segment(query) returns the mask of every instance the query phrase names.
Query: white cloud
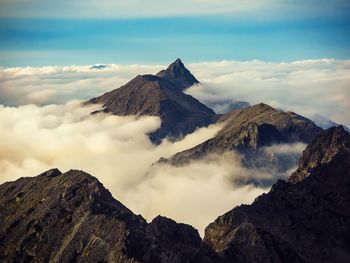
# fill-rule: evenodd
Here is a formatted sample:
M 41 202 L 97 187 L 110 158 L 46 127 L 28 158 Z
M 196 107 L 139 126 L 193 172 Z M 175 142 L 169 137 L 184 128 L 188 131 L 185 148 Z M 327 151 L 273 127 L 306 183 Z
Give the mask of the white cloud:
M 242 169 L 238 161 L 228 164 L 224 162 L 206 163 L 197 163 L 178 171 L 172 167 L 166 167 L 152 166 L 161 156 L 167 157 L 179 151 L 185 150 L 214 136 L 221 127 L 216 125 L 200 129 L 178 142 L 172 143 L 166 140 L 159 146 L 153 145 L 149 140 L 147 134 L 160 126 L 160 120 L 156 117 L 122 117 L 103 114 L 89 115 L 97 106 L 81 107 L 80 102 L 75 101 L 62 105 L 48 105 L 43 107 L 32 105 L 16 107 L 0 106 L 0 182 L 11 181 L 23 176 L 33 176 L 53 167 L 57 167 L 63 171 L 71 169 L 81 169 L 95 176 L 111 191 L 113 195 L 136 213 L 140 213 L 150 220 L 159 214 L 170 216 L 179 221 L 193 224 L 201 230 L 217 215 L 242 202 L 251 202 L 257 195 L 266 190 L 251 186 L 246 186 L 242 188 L 230 183 L 229 176 L 237 176 Z M 211 189 L 212 201 L 206 204 L 206 212 L 203 206 L 203 200 L 209 199 L 207 190 Z M 193 209 L 194 214 L 189 213 Z
M 202 101 L 209 101 L 233 99 L 249 101 L 252 104 L 263 102 L 275 107 L 296 112 L 305 116 L 311 116 L 317 113 L 327 117 L 341 124 L 350 125 L 350 60 L 318 59 L 320 60 L 307 60 L 288 63 L 280 63 L 256 61 L 247 61 L 243 62 L 233 61 L 228 61 L 201 63 L 190 64 L 189 67 L 192 71 L 203 84 L 192 87 L 186 92 Z
M 139 74 L 143 74 L 151 72 L 156 73 L 161 69 L 161 66 L 154 65 L 150 66 L 142 65 L 130 65 L 126 66 L 113 64 L 108 68 L 100 70 L 90 70 L 90 66 L 72 66 L 60 67 L 56 66 L 36 67 L 0 68 L 0 103 L 7 105 L 21 105 L 31 103 L 38 104 L 63 103 L 73 99 L 89 99 L 102 93 L 109 91 L 122 85 Z

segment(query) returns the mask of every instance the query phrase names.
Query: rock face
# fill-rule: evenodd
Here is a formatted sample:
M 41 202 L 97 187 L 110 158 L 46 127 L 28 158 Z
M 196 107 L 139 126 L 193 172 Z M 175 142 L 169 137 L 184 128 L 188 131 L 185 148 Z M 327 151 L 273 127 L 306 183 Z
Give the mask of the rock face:
M 207 126 L 215 121 L 216 117 L 215 112 L 191 96 L 183 93 L 182 90 L 193 83 L 198 82 L 184 66 L 180 60 L 176 60 L 167 70 L 159 72 L 157 75 L 140 75 L 135 78 L 123 86 L 110 92 L 106 93 L 99 97 L 91 99 L 88 103 L 98 103 L 103 104 L 103 109 L 97 112 L 106 112 L 121 116 L 132 115 L 143 115 L 156 116 L 160 117 L 162 122 L 160 128 L 149 136 L 154 143 L 159 143 L 163 138 L 168 137 L 174 140 L 192 132 L 198 127 Z
M 263 151 L 259 150 L 265 147 L 274 144 L 299 142 L 308 143 L 318 134 L 323 130 L 318 127 L 311 121 L 303 117 L 292 112 L 286 112 L 274 109 L 268 105 L 262 103 L 244 109 L 236 110 L 220 117 L 219 122 L 225 122 L 224 126 L 216 136 L 192 148 L 176 154 L 167 160 L 161 160 L 174 165 L 182 165 L 187 163 L 192 160 L 198 160 L 203 158 L 210 154 L 221 154 L 228 151 L 236 151 L 240 153 L 244 156 L 243 163 L 250 167 L 254 167 L 265 166 L 270 164 L 269 156 L 265 156 Z M 281 166 L 281 170 L 289 170 L 294 163 L 285 166 Z M 286 162 L 283 158 L 282 163 Z
M 282 181 L 277 182 L 268 193 L 257 198 L 251 206 L 244 205 L 237 207 L 216 219 L 214 223 L 210 224 L 205 231 L 205 242 L 221 255 L 232 262 L 350 262 L 350 142 L 350 135 L 341 127 L 336 127 L 323 132 L 310 144 L 304 152 L 297 171 L 291 177 L 289 183 Z
M 113 198 L 97 179 L 81 171 L 72 170 L 63 174 L 56 169 L 52 169 L 36 177 L 22 178 L 14 182 L 10 182 L 0 185 L 0 262 L 7 262 L 211 262 L 210 251 L 203 243 L 197 231 L 189 225 L 178 224 L 172 220 L 162 217 L 157 217 L 149 224 L 140 216 L 135 215 L 127 208 Z

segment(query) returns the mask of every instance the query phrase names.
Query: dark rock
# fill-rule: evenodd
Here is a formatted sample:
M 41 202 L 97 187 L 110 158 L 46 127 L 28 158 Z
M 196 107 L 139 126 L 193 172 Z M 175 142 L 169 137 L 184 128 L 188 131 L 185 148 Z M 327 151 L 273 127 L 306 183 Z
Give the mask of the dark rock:
M 112 196 L 97 179 L 81 171 L 72 170 L 58 176 L 51 176 L 54 174 L 58 175 L 58 170 L 54 169 L 35 177 L 22 178 L 14 182 L 4 183 L 0 187 L 0 262 L 7 262 L 212 262 L 210 256 L 212 252 L 201 240 L 196 230 L 189 226 L 182 224 L 178 224 L 174 221 L 160 217 L 155 219 L 149 224 L 140 216 L 135 215 L 127 208 L 116 200 Z
M 350 135 L 342 128 L 333 128 L 320 134 L 305 150 L 297 171 L 291 178 L 292 183 L 278 181 L 272 188 L 269 193 L 259 197 L 249 206 L 239 206 L 219 217 L 205 229 L 205 242 L 217 252 L 230 260 L 236 260 L 246 262 L 350 262 L 350 163 Z M 308 177 L 304 176 L 305 167 L 308 172 Z

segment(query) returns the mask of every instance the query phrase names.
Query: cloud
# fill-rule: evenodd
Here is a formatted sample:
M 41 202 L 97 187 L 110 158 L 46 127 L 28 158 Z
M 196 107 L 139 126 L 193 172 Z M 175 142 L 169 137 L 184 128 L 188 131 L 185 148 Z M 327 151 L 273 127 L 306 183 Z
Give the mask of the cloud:
M 137 75 L 152 72 L 157 73 L 162 67 L 155 65 L 150 66 L 142 65 L 130 65 L 126 66 L 113 64 L 109 67 L 101 70 L 90 70 L 90 66 L 73 66 L 59 67 L 55 66 L 35 67 L 0 68 L 0 103 L 2 104 L 15 106 L 34 103 L 40 105 L 54 103 L 64 103 L 73 99 L 89 99 L 122 85 Z
M 289 63 L 281 63 L 257 61 L 247 61 L 243 62 L 233 61 L 210 62 L 190 64 L 189 67 L 199 80 L 201 81 L 202 85 L 193 86 L 186 92 L 202 101 L 210 103 L 216 100 L 224 100 L 231 99 L 248 101 L 252 104 L 263 102 L 277 108 L 292 111 L 305 116 L 312 116 L 316 114 L 322 115 L 336 122 L 350 126 L 350 60 L 318 59 L 312 60 L 297 61 Z
M 194 63 L 187 65 L 190 70 L 202 83 L 187 90 L 188 93 L 201 101 L 211 105 L 219 101 L 240 100 L 247 101 L 253 104 L 263 102 L 275 107 L 296 112 L 307 117 L 312 117 L 316 114 L 324 116 L 338 123 L 350 126 L 350 60 L 318 59 L 283 63 L 256 61 L 229 61 Z M 123 85 L 138 74 L 155 73 L 165 67 L 164 65 L 119 65 L 113 64 L 108 68 L 97 70 L 90 70 L 91 65 L 58 67 L 57 66 L 37 67 L 0 68 L 0 103 L 15 106 L 31 103 L 42 105 L 52 103 L 64 103 L 73 99 L 89 99 Z
M 229 171 L 240 171 L 239 162 L 226 171 L 227 165 L 220 165 L 220 161 L 210 165 L 206 164 L 195 164 L 179 171 L 171 167 L 161 169 L 157 166 L 152 166 L 161 156 L 168 157 L 177 152 L 194 146 L 214 136 L 221 127 L 217 125 L 199 129 L 192 134 L 187 136 L 181 141 L 173 143 L 166 140 L 159 146 L 153 145 L 149 140 L 147 134 L 160 127 L 160 120 L 156 117 L 122 117 L 104 114 L 90 115 L 98 106 L 82 107 L 79 101 L 73 101 L 63 105 L 48 105 L 44 106 L 28 105 L 17 107 L 0 106 L 0 183 L 15 180 L 23 176 L 33 176 L 53 167 L 57 167 L 63 171 L 71 169 L 81 169 L 97 177 L 112 193 L 119 200 L 135 212 L 144 215 L 149 221 L 159 214 L 173 217 L 181 222 L 193 224 L 202 230 L 217 214 L 225 211 L 242 202 L 250 202 L 259 194 L 267 189 L 259 189 L 254 186 L 246 186 L 239 189 L 227 179 Z M 210 186 L 214 199 L 205 206 L 209 209 L 205 212 L 202 202 L 207 199 Z M 197 194 L 190 199 L 191 190 Z M 189 213 L 193 209 L 196 215 Z M 173 199 L 178 194 L 177 200 Z M 189 198 L 186 203 L 185 197 Z
M 319 0 L 317 5 L 312 1 L 303 1 L 303 3 L 292 1 L 282 1 L 262 0 L 258 1 L 248 0 L 222 0 L 218 1 L 208 0 L 179 0 L 175 2 L 167 0 L 150 0 L 146 2 L 142 0 L 114 1 L 110 0 L 102 1 L 91 0 L 87 1 L 77 0 L 73 2 L 65 0 L 59 1 L 48 0 L 44 1 L 36 0 L 1 0 L 0 17 L 33 17 L 66 18 L 128 18 L 151 17 L 181 16 L 196 15 L 229 14 L 239 15 L 242 13 L 262 16 L 267 17 L 265 12 L 269 10 L 280 11 L 273 14 L 283 13 L 284 15 L 288 15 L 288 11 L 296 15 L 304 14 L 311 14 L 311 15 L 328 13 L 335 10 L 339 10 L 350 7 L 348 1 L 342 0 L 327 1 L 325 0 Z M 55 12 L 47 12 L 50 10 L 55 10 Z

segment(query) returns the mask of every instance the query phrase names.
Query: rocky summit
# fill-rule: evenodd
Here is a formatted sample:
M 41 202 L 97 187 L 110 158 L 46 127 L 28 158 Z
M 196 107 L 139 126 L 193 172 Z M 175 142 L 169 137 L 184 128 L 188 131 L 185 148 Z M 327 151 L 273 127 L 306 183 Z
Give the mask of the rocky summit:
M 300 161 L 298 170 L 291 176 L 290 182 L 278 181 L 269 192 L 257 198 L 252 205 L 244 205 L 237 207 L 216 219 L 214 223 L 210 224 L 205 231 L 205 242 L 217 252 L 231 262 L 312 262 L 316 263 L 327 262 L 350 262 L 350 143 L 350 135 L 341 126 L 325 131 L 316 137 L 310 145 L 306 148 Z
M 220 263 L 233 262 L 247 263 L 262 262 L 298 262 L 319 263 L 323 262 L 346 263 L 350 261 L 350 134 L 341 127 L 335 127 L 320 133 L 307 147 L 299 163 L 299 168 L 290 178 L 289 182 L 279 180 L 267 194 L 260 195 L 251 205 L 241 205 L 219 217 L 206 228 L 204 240 L 199 237 L 198 233 L 193 227 L 159 216 L 149 223 L 113 198 L 98 180 L 85 172 L 74 170 L 63 173 L 54 168 L 35 177 L 20 178 L 16 181 L 0 184 L 0 262 L 216 262 Z
M 275 144 L 300 142 L 304 143 L 308 143 L 318 134 L 323 130 L 318 127 L 310 120 L 292 112 L 287 112 L 275 109 L 267 104 L 260 103 L 256 105 L 241 109 L 222 115 L 218 121 L 224 123 L 223 127 L 216 136 L 192 148 L 176 154 L 168 159 L 161 159 L 161 163 L 168 163 L 174 165 L 182 165 L 194 160 L 199 160 L 204 158 L 211 154 L 220 154 L 233 151 L 240 153 L 244 157 L 243 162 L 247 167 L 262 167 L 277 168 L 282 172 L 291 169 L 295 164 L 299 156 L 290 156 L 289 160 L 282 157 L 280 161 L 277 156 L 272 157 L 264 152 L 264 148 Z
M 85 103 L 95 103 L 102 104 L 102 109 L 93 113 L 103 112 L 123 116 L 129 115 L 148 116 L 157 116 L 161 118 L 161 128 L 149 135 L 153 143 L 160 143 L 162 139 L 167 137 L 172 140 L 178 139 L 192 132 L 199 127 L 207 126 L 216 120 L 216 116 L 213 110 L 209 108 L 190 95 L 184 94 L 182 90 L 189 86 L 198 82 L 190 72 L 185 67 L 179 58 L 165 70 L 160 72 L 156 75 L 139 75 L 123 86 L 119 88 L 106 93 L 96 98 L 92 99 Z

